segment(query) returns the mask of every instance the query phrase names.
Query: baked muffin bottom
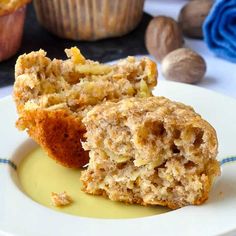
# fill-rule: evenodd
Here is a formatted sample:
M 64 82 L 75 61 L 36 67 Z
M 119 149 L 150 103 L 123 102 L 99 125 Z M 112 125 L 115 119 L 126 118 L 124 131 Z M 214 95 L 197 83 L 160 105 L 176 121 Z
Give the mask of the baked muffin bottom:
M 85 128 L 81 120 L 92 107 L 107 100 L 112 100 L 117 101 L 123 98 L 130 97 L 145 97 L 152 96 L 151 90 L 157 84 L 157 71 L 155 63 L 147 58 L 137 60 L 133 57 L 122 60 L 115 65 L 105 65 L 90 60 L 86 60 L 77 48 L 72 48 L 66 51 L 69 59 L 64 61 L 56 59 L 52 60 L 48 58 L 43 50 L 22 55 L 18 59 L 16 63 L 15 72 L 14 96 L 19 116 L 17 123 L 17 127 L 22 130 L 27 130 L 30 136 L 44 148 L 50 156 L 65 166 L 74 168 L 81 167 L 88 162 L 88 154 L 82 150 L 81 142 L 84 138 Z
M 84 150 L 89 151 L 90 161 L 87 169 L 82 172 L 83 191 L 92 194 L 106 196 L 112 200 L 145 205 L 149 204 L 154 205 L 163 205 L 173 209 L 192 204 L 197 205 L 203 203 L 208 197 L 214 178 L 220 174 L 219 162 L 216 160 L 217 148 L 217 137 L 214 128 L 197 114 L 196 114 L 192 108 L 179 103 L 174 102 L 162 97 L 151 97 L 146 99 L 140 98 L 135 98 L 125 99 L 117 103 L 110 102 L 94 107 L 83 120 L 87 131 L 86 135 L 87 141 L 83 143 Z

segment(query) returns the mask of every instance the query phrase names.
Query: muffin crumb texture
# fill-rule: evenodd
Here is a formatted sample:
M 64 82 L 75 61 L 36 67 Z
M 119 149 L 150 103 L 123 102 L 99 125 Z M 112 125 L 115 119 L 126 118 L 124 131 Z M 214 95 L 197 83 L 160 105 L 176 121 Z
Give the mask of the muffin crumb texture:
M 85 131 L 85 127 L 81 121 L 90 109 L 94 106 L 108 100 L 117 101 L 124 98 L 131 97 L 147 97 L 152 96 L 152 90 L 157 82 L 157 73 L 156 64 L 149 59 L 145 57 L 139 60 L 134 57 L 128 57 L 120 61 L 114 65 L 100 64 L 94 61 L 88 60 L 81 54 L 79 49 L 74 47 L 66 50 L 67 60 L 50 59 L 46 56 L 46 52 L 41 50 L 20 56 L 17 61 L 15 70 L 14 96 L 19 116 L 17 123 L 17 127 L 22 130 L 27 130 L 30 136 L 44 148 L 50 156 L 65 166 L 70 167 L 81 167 L 88 162 L 88 155 L 82 148 L 81 143 Z
M 148 98 L 130 98 L 122 100 L 117 103 L 109 102 L 94 107 L 83 120 L 86 126 L 87 131 L 86 135 L 87 141 L 83 143 L 84 150 L 89 151 L 90 159 L 88 168 L 82 172 L 81 179 L 83 183 L 83 191 L 96 195 L 103 195 L 114 201 L 121 201 L 133 204 L 134 203 L 145 205 L 162 205 L 174 209 L 188 205 L 197 205 L 203 203 L 207 198 L 214 179 L 216 176 L 220 175 L 219 163 L 216 159 L 218 143 L 216 133 L 214 129 L 209 123 L 202 119 L 200 115 L 196 114 L 192 108 L 183 104 L 171 101 L 163 97 L 150 97 Z
M 70 205 L 73 201 L 71 197 L 64 191 L 65 192 L 58 193 L 52 192 L 51 194 L 51 198 L 53 205 L 57 207 L 61 207 Z

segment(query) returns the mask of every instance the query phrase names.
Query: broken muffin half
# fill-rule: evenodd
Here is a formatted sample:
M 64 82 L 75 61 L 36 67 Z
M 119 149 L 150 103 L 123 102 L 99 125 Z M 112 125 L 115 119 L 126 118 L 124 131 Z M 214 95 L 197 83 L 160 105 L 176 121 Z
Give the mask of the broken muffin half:
M 196 114 L 192 108 L 183 104 L 171 101 L 163 97 L 150 97 L 145 99 L 141 98 L 131 98 L 122 100 L 117 103 L 109 102 L 94 107 L 83 120 L 87 131 L 86 135 L 87 141 L 83 143 L 84 150 L 89 151 L 90 159 L 88 167 L 82 174 L 81 179 L 83 183 L 83 191 L 91 194 L 107 196 L 110 200 L 132 203 L 169 206 L 168 207 L 173 209 L 192 204 L 201 204 L 206 200 L 213 182 L 214 178 L 220 174 L 219 162 L 216 159 L 218 143 L 216 133 L 214 129 L 209 123 L 202 119 L 200 115 Z
M 19 117 L 17 123 L 17 127 L 22 130 L 27 130 L 30 136 L 46 150 L 49 156 L 53 158 L 63 165 L 69 167 L 80 167 L 84 165 L 88 162 L 88 154 L 82 148 L 81 141 L 85 132 L 85 127 L 81 121 L 88 111 L 95 105 L 103 102 L 107 100 L 117 101 L 123 98 L 132 97 L 147 97 L 152 96 L 151 91 L 157 82 L 157 73 L 156 64 L 146 57 L 138 60 L 133 57 L 129 57 L 113 65 L 100 64 L 94 61 L 86 60 L 77 48 L 72 48 L 66 51 L 68 58 L 66 61 L 56 59 L 52 60 L 46 57 L 46 52 L 41 50 L 20 56 L 16 62 L 15 71 L 14 97 Z

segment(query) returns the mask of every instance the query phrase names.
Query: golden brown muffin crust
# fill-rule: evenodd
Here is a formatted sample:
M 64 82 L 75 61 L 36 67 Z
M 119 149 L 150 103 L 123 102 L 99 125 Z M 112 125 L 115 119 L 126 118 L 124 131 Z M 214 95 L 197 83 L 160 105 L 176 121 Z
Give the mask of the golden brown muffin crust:
M 83 127 L 79 118 L 73 116 L 70 111 L 64 110 L 51 111 L 41 110 L 31 110 L 24 112 L 23 116 L 17 121 L 17 126 L 22 128 L 25 125 L 27 125 L 27 129 L 29 134 L 36 142 L 40 144 L 43 149 L 47 151 L 48 155 L 61 164 L 67 167 L 81 167 L 88 163 L 89 158 L 87 152 L 82 149 L 81 142 L 84 138 L 83 136 L 85 131 L 84 127 Z
M 30 0 L 1 0 L 0 3 L 0 16 L 6 15 L 11 13 L 15 11 L 23 6 L 28 3 L 32 1 Z

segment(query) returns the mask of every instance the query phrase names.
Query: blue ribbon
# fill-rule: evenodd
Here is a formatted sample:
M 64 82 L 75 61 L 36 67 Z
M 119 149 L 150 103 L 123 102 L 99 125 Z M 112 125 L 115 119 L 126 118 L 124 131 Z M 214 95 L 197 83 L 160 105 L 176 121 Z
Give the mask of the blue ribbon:
M 204 39 L 209 49 L 218 56 L 222 58 L 230 61 L 236 63 L 236 0 L 216 0 L 204 23 L 203 28 Z

